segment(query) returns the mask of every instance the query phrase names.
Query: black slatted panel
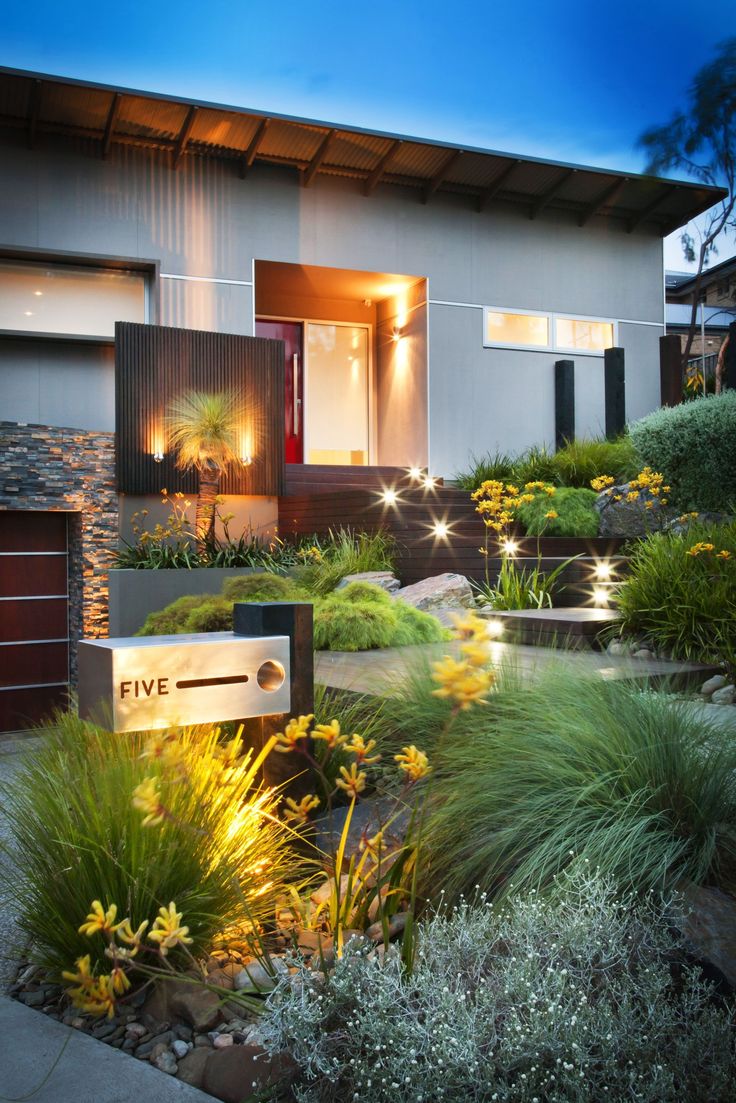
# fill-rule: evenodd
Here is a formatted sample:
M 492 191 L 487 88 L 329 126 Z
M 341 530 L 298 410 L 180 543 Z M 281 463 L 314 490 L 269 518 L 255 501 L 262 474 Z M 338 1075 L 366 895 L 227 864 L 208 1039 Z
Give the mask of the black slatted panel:
M 158 493 L 164 488 L 196 494 L 197 474 L 177 470 L 173 454 L 166 448 L 163 462 L 157 463 L 153 457 L 155 441 L 163 441 L 164 416 L 170 400 L 178 394 L 191 389 L 211 392 L 234 390 L 244 396 L 252 440 L 253 464 L 225 476 L 220 490 L 226 495 L 282 495 L 284 482 L 284 343 L 262 338 L 123 322 L 115 326 L 116 397 L 116 458 L 118 491 L 130 494 Z

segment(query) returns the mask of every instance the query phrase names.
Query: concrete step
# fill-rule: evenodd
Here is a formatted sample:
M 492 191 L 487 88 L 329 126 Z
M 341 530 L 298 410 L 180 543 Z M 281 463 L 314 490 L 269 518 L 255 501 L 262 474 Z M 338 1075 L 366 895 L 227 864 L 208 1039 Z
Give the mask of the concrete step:
M 545 646 L 571 650 L 601 650 L 600 633 L 616 624 L 619 615 L 614 611 L 602 608 L 566 606 L 565 607 L 528 610 L 494 611 L 487 614 L 503 626 L 502 638 L 505 642 L 535 646 Z

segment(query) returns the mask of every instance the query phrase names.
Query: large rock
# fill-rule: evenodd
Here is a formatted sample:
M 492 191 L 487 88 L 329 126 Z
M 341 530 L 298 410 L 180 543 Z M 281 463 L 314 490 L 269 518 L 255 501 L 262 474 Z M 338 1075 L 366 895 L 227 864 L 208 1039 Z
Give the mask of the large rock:
M 357 573 L 344 576 L 336 586 L 336 590 L 340 590 L 353 582 L 366 582 L 377 586 L 391 594 L 395 593 L 400 587 L 400 582 L 392 572 L 388 571 L 374 571 Z
M 660 531 L 677 513 L 668 506 L 662 508 L 657 498 L 644 491 L 640 492 L 635 502 L 626 500 L 631 485 L 627 483 L 612 487 L 597 496 L 594 505 L 600 517 L 599 528 L 599 536 L 634 538 L 644 536 L 654 531 Z M 647 502 L 653 503 L 651 508 L 647 508 Z
M 221 1020 L 221 1001 L 217 994 L 198 984 L 179 980 L 160 980 L 143 1010 L 161 1022 L 170 1022 L 180 1018 L 198 1032 L 205 1032 L 216 1026 Z
M 689 512 L 678 516 L 667 522 L 664 526 L 665 531 L 669 531 L 678 534 L 683 534 L 689 529 L 691 525 L 704 523 L 711 524 L 726 524 L 731 522 L 735 519 L 732 515 L 715 512 L 704 511 L 700 512 Z
M 692 943 L 698 956 L 714 965 L 732 986 L 736 987 L 736 899 L 714 888 L 697 886 L 691 883 L 678 885 L 689 911 L 683 922 L 683 934 Z
M 263 1097 L 268 1091 L 269 1097 L 275 1087 L 285 1088 L 296 1074 L 297 1067 L 286 1053 L 270 1057 L 262 1047 L 251 1045 L 237 1045 L 229 1048 L 210 1052 L 204 1068 L 201 1084 L 202 1089 L 226 1103 L 241 1103 L 246 1099 Z
M 475 605 L 472 589 L 468 580 L 465 576 L 453 573 L 443 573 L 397 590 L 393 595 L 420 610 L 430 612 L 445 608 L 469 608 Z

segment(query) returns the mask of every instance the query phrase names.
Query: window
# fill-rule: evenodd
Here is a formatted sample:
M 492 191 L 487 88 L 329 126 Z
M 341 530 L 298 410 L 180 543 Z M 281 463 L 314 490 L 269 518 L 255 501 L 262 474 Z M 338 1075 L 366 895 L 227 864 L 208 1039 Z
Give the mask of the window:
M 579 317 L 549 313 L 537 313 L 520 310 L 500 310 L 492 308 L 484 308 L 484 346 L 533 350 L 578 352 L 587 355 L 601 355 L 606 348 L 613 347 L 616 342 L 616 324 L 611 320 Z
M 555 317 L 555 346 L 560 349 L 572 349 L 593 352 L 602 351 L 606 348 L 613 346 L 613 323 L 607 322 L 593 321 L 563 317 Z
M 101 337 L 113 337 L 115 320 L 146 322 L 146 278 L 143 272 L 3 259 L 0 263 L 0 330 Z
M 544 315 L 504 312 L 488 310 L 486 314 L 486 343 L 490 345 L 509 345 L 543 347 L 549 347 L 549 317 Z

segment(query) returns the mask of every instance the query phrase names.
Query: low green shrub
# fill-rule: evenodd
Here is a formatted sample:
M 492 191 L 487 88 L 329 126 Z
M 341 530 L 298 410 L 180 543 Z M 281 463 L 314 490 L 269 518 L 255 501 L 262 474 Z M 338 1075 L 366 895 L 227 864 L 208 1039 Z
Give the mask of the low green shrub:
M 594 507 L 596 493 L 590 489 L 567 487 L 562 486 L 557 489 L 554 497 L 550 498 L 546 494 L 536 495 L 532 502 L 524 503 L 518 507 L 517 516 L 529 535 L 540 535 L 560 537 L 597 537 L 599 525 L 599 516 Z M 558 515 L 551 519 L 546 516 L 549 511 L 553 511 Z
M 727 512 L 736 506 L 736 391 L 726 390 L 721 395 L 702 397 L 675 407 L 663 407 L 632 424 L 629 430 L 632 441 L 643 462 L 664 475 L 671 487 L 670 500 L 675 507 L 684 511 L 689 510 Z
M 629 684 L 576 674 L 562 666 L 549 669 L 521 693 L 492 696 L 488 706 L 473 709 L 473 720 L 457 739 L 452 732 L 435 750 L 437 766 L 427 848 L 431 860 L 426 881 L 432 892 L 443 886 L 451 900 L 473 891 L 475 884 L 494 893 L 545 887 L 578 854 L 623 887 L 667 892 L 681 878 L 736 890 L 736 743 L 718 740 L 705 744 L 702 720 L 684 704 L 661 693 L 639 691 Z
M 34 955 L 55 971 L 69 967 L 76 957 L 88 954 L 109 972 L 103 938 L 88 938 L 77 931 L 95 899 L 118 906 L 118 918 L 129 917 L 134 929 L 172 899 L 183 913 L 196 953 L 209 948 L 211 938 L 229 925 L 271 920 L 276 898 L 294 869 L 289 831 L 276 820 L 276 797 L 260 793 L 242 756 L 224 764 L 216 729 L 188 729 L 173 741 L 162 735 L 116 735 L 67 715 L 57 717 L 55 728 L 44 732 L 43 750 L 29 749 L 4 797 L 4 815 L 16 840 L 5 875 L 4 894 L 15 902 L 21 931 L 32 941 Z M 168 813 L 161 823 L 144 827 L 144 814 L 133 806 L 133 790 L 148 777 L 154 778 Z
M 491 910 L 483 898 L 418 925 L 414 968 L 408 976 L 396 947 L 389 947 L 383 960 L 349 946 L 326 977 L 302 965 L 296 977 L 283 978 L 270 998 L 258 1028 L 271 1052 L 287 1051 L 299 1069 L 293 1095 L 303 1103 L 349 1103 L 360 1098 L 375 1103 L 435 1103 L 535 1103 L 598 1103 L 639 1099 L 644 1103 L 731 1103 L 736 1069 L 732 1014 L 686 960 L 661 913 L 616 895 L 602 879 L 580 876 L 560 885 L 553 901 L 531 896 L 509 902 L 503 910 Z
M 624 633 L 642 635 L 652 639 L 656 646 L 679 658 L 733 663 L 736 658 L 736 522 L 722 525 L 692 522 L 684 533 L 656 533 L 635 544 L 629 562 L 629 571 L 619 589 L 616 602 L 621 618 L 621 628 Z
M 371 583 L 363 581 L 354 581 L 333 592 L 335 597 L 342 601 L 353 602 L 370 602 L 386 606 L 393 606 L 393 601 L 387 592 L 383 588 Z
M 358 651 L 390 647 L 399 624 L 394 609 L 373 601 L 346 601 L 332 595 L 316 603 L 314 619 L 314 644 L 316 650 Z
M 232 631 L 233 625 L 233 602 L 219 596 L 208 596 L 198 606 L 190 610 L 179 632 L 185 633 L 198 633 Z
M 268 572 L 260 572 L 255 574 L 231 577 L 224 582 L 222 589 L 223 597 L 233 602 L 250 601 L 264 602 L 269 601 L 297 601 L 305 599 L 306 591 L 290 578 Z
M 602 475 L 612 475 L 617 483 L 627 482 L 637 474 L 642 466 L 629 434 L 626 434 L 614 440 L 603 438 L 587 439 L 575 439 L 567 443 L 553 455 L 552 463 L 557 475 L 557 481 L 561 486 L 590 489 L 591 480 Z
M 161 610 L 150 613 L 137 635 L 160 635 L 177 634 L 186 630 L 184 626 L 190 613 L 201 605 L 204 599 L 203 595 L 186 595 L 177 599 Z

